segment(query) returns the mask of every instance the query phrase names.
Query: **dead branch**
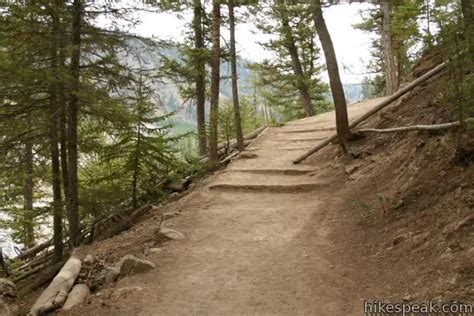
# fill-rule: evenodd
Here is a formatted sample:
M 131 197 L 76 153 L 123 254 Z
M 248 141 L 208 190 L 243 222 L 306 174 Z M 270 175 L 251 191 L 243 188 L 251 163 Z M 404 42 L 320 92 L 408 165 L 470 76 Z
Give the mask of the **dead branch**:
M 355 132 L 359 133 L 394 133 L 399 132 L 422 131 L 436 131 L 445 130 L 453 128 L 459 127 L 463 124 L 466 124 L 474 122 L 474 118 L 470 118 L 463 121 L 459 121 L 447 123 L 440 124 L 426 125 L 416 125 L 399 127 L 383 129 L 375 129 L 371 128 L 365 129 L 360 129 Z
M 33 257 L 38 253 L 52 245 L 52 239 L 49 240 L 34 247 L 28 249 L 23 252 L 13 259 L 20 260 L 21 260 Z

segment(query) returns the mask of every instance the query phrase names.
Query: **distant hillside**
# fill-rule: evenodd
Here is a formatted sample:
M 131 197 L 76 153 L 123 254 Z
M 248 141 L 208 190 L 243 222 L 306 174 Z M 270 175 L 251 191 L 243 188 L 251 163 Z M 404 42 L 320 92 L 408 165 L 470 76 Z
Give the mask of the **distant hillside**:
M 195 130 L 196 122 L 196 115 L 194 106 L 191 102 L 183 100 L 179 94 L 176 85 L 166 78 L 163 83 L 155 83 L 155 90 L 158 91 L 163 108 L 164 113 L 176 112 L 171 122 L 176 126 L 173 131 L 176 135 L 191 132 Z M 167 48 L 163 49 L 156 46 L 150 45 L 138 40 L 130 40 L 130 50 L 138 53 L 142 57 L 141 66 L 151 69 L 159 69 L 162 57 L 165 56 L 179 59 L 179 54 L 178 49 Z M 254 72 L 247 67 L 249 61 L 242 58 L 238 58 L 237 69 L 239 81 L 239 92 L 241 96 L 253 94 L 253 86 Z M 221 77 L 220 92 L 222 96 L 230 98 L 232 94 L 231 89 L 231 81 L 230 77 L 231 73 L 230 64 L 224 61 L 221 65 Z M 358 101 L 366 99 L 364 92 L 364 84 L 344 84 L 347 99 L 349 104 Z M 140 64 L 133 54 L 123 54 L 122 57 L 127 64 L 139 68 Z M 328 93 L 325 98 L 332 103 L 331 95 Z

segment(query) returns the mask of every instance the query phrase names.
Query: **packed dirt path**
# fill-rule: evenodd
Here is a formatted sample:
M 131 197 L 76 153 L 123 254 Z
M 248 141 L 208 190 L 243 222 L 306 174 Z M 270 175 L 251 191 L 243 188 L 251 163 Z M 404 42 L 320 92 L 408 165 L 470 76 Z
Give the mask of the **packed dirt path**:
M 362 314 L 362 300 L 358 278 L 363 277 L 363 272 L 354 271 L 350 263 L 339 262 L 346 250 L 329 237 L 340 225 L 341 218 L 331 205 L 339 198 L 337 192 L 331 191 L 331 182 L 318 172 L 320 166 L 316 160 L 295 165 L 290 161 L 335 131 L 334 113 L 330 112 L 310 118 L 292 122 L 282 127 L 266 129 L 246 150 L 240 157 L 196 187 L 191 193 L 173 205 L 182 214 L 173 219 L 169 226 L 185 234 L 185 239 L 167 243 L 161 252 L 148 256 L 156 265 L 156 269 L 143 274 L 120 280 L 110 300 L 103 306 L 87 312 L 98 315 L 353 315 Z M 352 119 L 367 111 L 381 100 L 373 100 L 351 106 L 349 112 Z M 351 235 L 343 231 L 339 231 L 342 237 Z

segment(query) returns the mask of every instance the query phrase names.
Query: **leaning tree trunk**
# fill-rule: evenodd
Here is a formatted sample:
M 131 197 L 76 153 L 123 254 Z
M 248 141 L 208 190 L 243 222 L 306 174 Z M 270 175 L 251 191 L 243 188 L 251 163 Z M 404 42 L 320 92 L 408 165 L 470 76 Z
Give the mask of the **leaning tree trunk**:
M 343 150 L 347 151 L 347 142 L 352 136 L 348 121 L 347 107 L 345 95 L 339 73 L 338 65 L 334 47 L 322 13 L 321 4 L 320 0 L 313 0 L 312 5 L 313 20 L 325 55 L 331 90 L 335 107 L 336 117 L 336 123 L 337 133 Z
M 212 45 L 211 68 L 211 87 L 210 124 L 209 155 L 211 162 L 218 163 L 218 110 L 219 102 L 220 68 L 220 25 L 221 21 L 220 6 L 220 0 L 213 0 L 212 25 Z
M 291 27 L 290 27 L 286 11 L 285 5 L 281 4 L 279 8 L 279 12 L 281 17 L 281 20 L 284 30 L 285 45 L 290 55 L 292 62 L 292 67 L 296 77 L 297 87 L 300 95 L 300 99 L 303 105 L 305 116 L 308 117 L 313 116 L 313 108 L 311 98 L 309 91 L 308 86 L 306 82 L 304 73 L 298 53 Z
M 234 113 L 234 117 L 236 133 L 236 137 L 238 148 L 240 152 L 244 150 L 244 142 L 242 130 L 240 110 L 238 91 L 237 63 L 236 59 L 235 30 L 234 5 L 234 0 L 228 0 L 229 17 L 230 39 L 230 53 L 231 65 L 232 87 L 232 93 Z
M 68 168 L 69 173 L 68 182 L 69 187 L 68 208 L 69 234 L 69 239 L 72 246 L 78 246 L 79 224 L 79 209 L 78 186 L 78 151 L 77 147 L 78 137 L 78 121 L 79 103 L 80 75 L 81 36 L 82 6 L 82 0 L 74 0 L 72 10 L 72 43 L 70 69 L 72 81 L 71 86 L 70 101 L 68 111 L 69 116 L 68 135 Z
M 391 6 L 389 1 L 385 0 L 381 2 L 382 16 L 383 14 L 382 36 L 383 52 L 385 77 L 387 89 L 387 94 L 390 95 L 394 93 L 398 90 L 399 86 L 399 76 L 395 51 L 393 45 L 392 32 Z
M 58 127 L 60 107 L 58 101 L 59 89 L 58 56 L 58 52 L 60 33 L 59 6 L 58 0 L 54 1 L 52 15 L 51 66 L 54 77 L 50 89 L 49 127 L 50 139 L 50 149 L 51 165 L 52 179 L 53 201 L 53 235 L 54 253 L 55 261 L 58 262 L 62 259 L 63 245 L 62 222 L 63 215 L 61 189 L 61 176 L 58 141 Z
M 205 90 L 206 86 L 205 77 L 205 73 L 204 40 L 202 26 L 202 20 L 203 8 L 200 0 L 194 0 L 194 17 L 193 24 L 195 40 L 195 69 L 196 73 L 195 75 L 196 103 L 197 127 L 198 132 L 199 152 L 201 156 L 206 154 L 207 148 L 205 118 Z

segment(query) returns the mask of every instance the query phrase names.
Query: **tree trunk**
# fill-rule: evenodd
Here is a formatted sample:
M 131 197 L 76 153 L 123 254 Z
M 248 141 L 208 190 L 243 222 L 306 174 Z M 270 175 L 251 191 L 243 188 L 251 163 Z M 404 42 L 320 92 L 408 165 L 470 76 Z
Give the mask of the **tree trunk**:
M 289 24 L 288 17 L 286 11 L 286 4 L 281 4 L 279 7 L 279 12 L 281 16 L 281 20 L 284 30 L 285 43 L 292 60 L 292 67 L 296 77 L 298 91 L 299 91 L 301 101 L 303 105 L 305 116 L 308 117 L 313 116 L 313 110 L 312 103 L 308 88 L 296 45 L 292 30 Z
M 312 5 L 313 20 L 324 52 L 330 83 L 331 90 L 336 112 L 336 124 L 337 132 L 343 151 L 347 151 L 347 142 L 352 136 L 348 121 L 347 107 L 345 95 L 339 73 L 338 65 L 334 47 L 322 13 L 321 4 L 320 0 L 313 0 Z
M 78 184 L 78 151 L 77 147 L 78 137 L 78 119 L 79 105 L 80 73 L 81 38 L 82 4 L 82 0 L 74 0 L 72 10 L 72 43 L 70 68 L 72 81 L 71 86 L 70 100 L 68 112 L 68 170 L 69 174 L 68 179 L 69 190 L 68 205 L 69 237 L 70 242 L 73 247 L 78 246 L 79 224 L 80 226 L 79 213 Z
M 68 136 L 67 127 L 67 122 L 68 108 L 64 82 L 60 80 L 59 85 L 59 90 L 58 94 L 60 110 L 60 145 L 61 165 L 62 181 L 64 193 L 64 198 L 66 205 L 69 195 L 69 182 L 68 178 L 69 174 L 68 170 L 67 153 L 67 140 Z M 59 54 L 59 65 L 59 69 L 62 73 L 65 69 L 65 47 L 64 28 L 60 23 Z
M 132 205 L 134 209 L 138 208 L 138 201 L 137 194 L 138 196 L 137 190 L 138 182 L 139 170 L 138 166 L 139 162 L 139 150 L 141 139 L 141 126 L 142 125 L 138 124 L 137 129 L 137 137 L 136 148 L 134 165 L 134 169 L 132 179 Z
M 242 130 L 240 110 L 238 91 L 237 63 L 236 59 L 235 28 L 234 5 L 234 0 L 228 0 L 229 17 L 230 39 L 230 51 L 231 65 L 232 87 L 232 93 L 235 125 L 237 145 L 240 152 L 244 150 L 244 143 Z
M 469 61 L 472 65 L 474 57 L 474 17 L 473 0 L 461 0 L 461 5 L 463 14 L 464 26 L 467 40 L 469 49 L 469 53 L 468 55 Z
M 194 17 L 193 24 L 195 40 L 195 67 L 196 75 L 195 81 L 196 97 L 196 104 L 197 124 L 199 148 L 199 155 L 205 155 L 207 151 L 207 145 L 205 119 L 205 90 L 206 86 L 205 77 L 205 59 L 203 55 L 204 45 L 204 40 L 202 26 L 202 18 L 203 10 L 201 0 L 194 0 Z
M 391 6 L 389 1 L 385 0 L 381 2 L 381 8 L 383 16 L 382 35 L 383 52 L 384 60 L 384 67 L 385 77 L 387 89 L 387 94 L 390 95 L 394 93 L 398 90 L 399 75 L 396 61 L 396 57 L 393 45 L 392 36 Z
M 34 167 L 33 160 L 33 146 L 32 141 L 28 140 L 25 146 L 25 161 L 24 165 L 25 171 L 25 179 L 23 197 L 24 195 L 24 225 L 25 235 L 23 241 L 25 248 L 31 248 L 35 246 L 34 225 L 33 203 L 34 199 L 33 194 L 34 190 L 33 173 L 34 172 L 33 167 Z M 30 115 L 26 121 L 31 122 Z
M 220 0 L 213 0 L 212 25 L 212 45 L 211 68 L 211 83 L 210 126 L 209 155 L 211 162 L 218 163 L 218 157 L 217 146 L 218 144 L 218 115 L 219 97 L 220 75 L 220 25 L 221 21 L 220 6 Z
M 61 176 L 59 156 L 58 137 L 58 127 L 60 107 L 58 101 L 59 83 L 58 64 L 58 52 L 60 33 L 59 6 L 60 6 L 59 0 L 54 1 L 52 13 L 52 34 L 51 57 L 51 66 L 54 76 L 50 90 L 49 126 L 50 140 L 51 169 L 52 175 L 53 203 L 53 240 L 55 261 L 58 262 L 61 260 L 63 251 L 63 242 L 62 221 L 63 215 L 61 189 Z

